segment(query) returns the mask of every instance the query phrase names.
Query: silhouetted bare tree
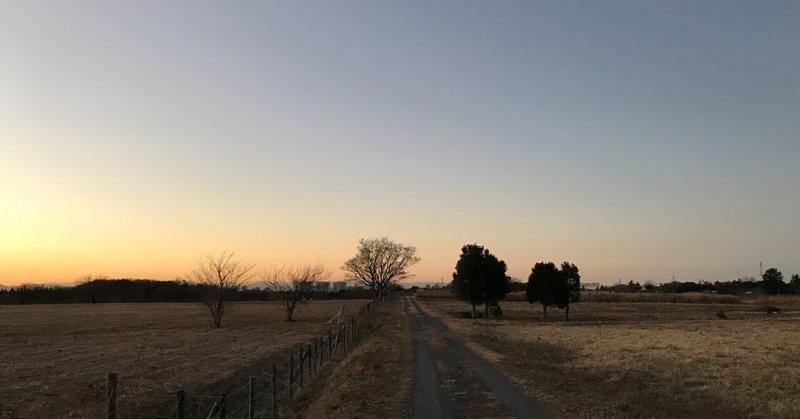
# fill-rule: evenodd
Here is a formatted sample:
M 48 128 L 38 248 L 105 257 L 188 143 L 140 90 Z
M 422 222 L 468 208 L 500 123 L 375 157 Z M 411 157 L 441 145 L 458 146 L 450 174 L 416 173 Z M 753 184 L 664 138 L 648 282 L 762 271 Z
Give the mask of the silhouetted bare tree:
M 215 327 L 221 327 L 223 318 L 229 305 L 230 296 L 245 284 L 252 276 L 251 272 L 255 266 L 255 264 L 233 259 L 234 253 L 223 252 L 219 254 L 210 253 L 200 260 L 195 268 L 188 276 L 193 281 L 201 286 L 202 290 L 201 301 L 208 309 L 212 317 Z
M 398 280 L 407 278 L 411 275 L 406 270 L 421 260 L 416 255 L 416 248 L 412 246 L 407 246 L 384 237 L 372 239 L 360 239 L 356 256 L 345 262 L 342 269 L 349 274 L 349 278 L 359 281 L 372 289 L 378 299 L 382 296 L 385 290 Z
M 276 268 L 271 270 L 264 270 L 261 275 L 268 288 L 281 296 L 284 301 L 287 318 L 289 322 L 293 321 L 293 315 L 298 303 L 311 292 L 315 291 L 318 287 L 318 282 L 328 277 L 330 273 L 323 264 L 308 265 L 292 266 L 285 270 Z

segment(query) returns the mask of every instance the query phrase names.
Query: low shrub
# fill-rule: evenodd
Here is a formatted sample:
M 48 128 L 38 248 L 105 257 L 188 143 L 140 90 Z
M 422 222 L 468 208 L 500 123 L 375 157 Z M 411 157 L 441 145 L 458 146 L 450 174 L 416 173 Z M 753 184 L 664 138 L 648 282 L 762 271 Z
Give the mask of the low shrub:
M 770 315 L 774 313 L 780 313 L 781 311 L 782 310 L 778 307 L 773 305 L 763 305 L 759 307 L 759 311 L 763 311 L 767 313 L 767 315 Z

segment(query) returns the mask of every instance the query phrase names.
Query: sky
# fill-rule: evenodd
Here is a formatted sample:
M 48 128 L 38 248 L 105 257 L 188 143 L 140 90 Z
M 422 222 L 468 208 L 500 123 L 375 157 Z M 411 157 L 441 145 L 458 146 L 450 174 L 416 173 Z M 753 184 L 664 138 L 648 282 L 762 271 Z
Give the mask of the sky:
M 422 261 L 411 269 L 412 281 L 449 281 L 462 245 L 478 242 L 507 263 L 510 275 L 525 280 L 536 261 L 577 263 L 584 282 L 729 280 L 758 275 L 760 262 L 789 276 L 800 268 L 800 1 L 559 1 L 346 1 L 202 2 L 0 1 L 0 284 L 70 282 L 83 275 L 167 279 L 185 276 L 205 253 L 227 251 L 264 266 L 323 262 L 340 279 L 342 263 L 355 254 L 359 238 L 386 237 L 416 247 Z

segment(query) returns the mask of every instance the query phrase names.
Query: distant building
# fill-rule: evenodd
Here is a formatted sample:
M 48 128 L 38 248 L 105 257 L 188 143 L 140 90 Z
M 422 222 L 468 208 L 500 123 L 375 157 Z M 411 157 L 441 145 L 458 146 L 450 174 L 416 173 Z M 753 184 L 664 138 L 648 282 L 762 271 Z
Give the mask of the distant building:
M 331 288 L 331 283 L 327 281 L 316 281 L 315 284 L 316 290 L 322 292 L 330 292 Z
M 357 290 L 362 290 L 366 289 L 366 288 L 363 283 L 362 283 L 358 281 L 348 281 L 348 289 Z
M 347 286 L 347 281 L 333 281 L 329 283 L 330 285 L 330 292 L 337 292 L 346 290 Z
M 581 289 L 586 290 L 599 290 L 601 285 L 600 283 L 582 283 L 581 285 Z

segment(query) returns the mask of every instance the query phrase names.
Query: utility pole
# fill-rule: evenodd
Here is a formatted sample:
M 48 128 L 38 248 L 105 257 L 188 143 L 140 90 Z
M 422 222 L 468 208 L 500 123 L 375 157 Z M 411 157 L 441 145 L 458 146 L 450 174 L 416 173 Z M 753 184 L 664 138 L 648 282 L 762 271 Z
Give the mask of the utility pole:
M 763 278 L 763 266 L 762 262 L 759 262 L 759 270 L 760 268 L 759 278 Z

